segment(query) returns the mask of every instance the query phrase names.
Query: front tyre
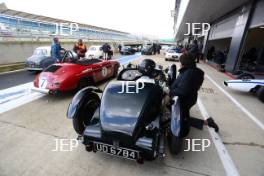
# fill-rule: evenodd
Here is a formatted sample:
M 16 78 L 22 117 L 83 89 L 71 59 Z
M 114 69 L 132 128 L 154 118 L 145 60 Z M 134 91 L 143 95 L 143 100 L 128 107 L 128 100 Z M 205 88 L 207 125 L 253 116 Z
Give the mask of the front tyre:
M 100 104 L 100 100 L 99 96 L 95 93 L 91 93 L 90 95 L 85 98 L 83 102 L 80 106 L 81 106 L 75 118 L 73 118 L 73 127 L 77 134 L 83 135 L 83 133 L 86 127 L 87 126 L 89 125 L 94 114 L 96 110 L 99 106 Z
M 264 103 L 264 86 L 260 87 L 257 91 L 257 95 L 259 100 Z
M 173 134 L 169 134 L 171 135 L 168 135 L 169 151 L 170 149 L 171 154 L 176 155 L 180 153 L 182 149 L 183 139 L 175 136 Z

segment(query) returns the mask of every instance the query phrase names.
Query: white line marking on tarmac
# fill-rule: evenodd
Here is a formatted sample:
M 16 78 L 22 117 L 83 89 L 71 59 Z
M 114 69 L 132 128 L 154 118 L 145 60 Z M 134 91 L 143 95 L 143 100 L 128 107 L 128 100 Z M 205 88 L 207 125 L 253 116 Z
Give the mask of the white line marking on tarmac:
M 217 150 L 219 156 L 223 165 L 227 176 L 238 176 L 240 175 L 234 163 L 231 158 L 222 141 L 220 137 L 214 130 L 209 128 L 209 132 Z M 197 102 L 199 109 L 200 110 L 202 115 L 204 119 L 206 119 L 210 117 L 207 111 L 200 98 L 199 96 Z
M 8 111 L 15 108 L 30 102 L 42 97 L 44 94 L 33 92 L 30 90 L 33 86 L 33 82 L 28 82 L 30 83 L 27 83 L 9 88 L 5 89 L 0 91 L 0 114 Z
M 17 70 L 16 70 L 5 72 L 0 73 L 0 75 L 5 75 L 6 74 L 19 72 L 24 71 L 26 71 L 26 69 L 19 69 Z
M 234 98 L 226 91 L 213 80 L 210 76 L 206 75 L 205 74 L 206 78 L 207 78 L 220 90 L 235 104 L 238 108 L 242 111 L 252 120 L 263 130 L 264 130 L 264 124 L 259 120 L 250 112 L 242 105 Z

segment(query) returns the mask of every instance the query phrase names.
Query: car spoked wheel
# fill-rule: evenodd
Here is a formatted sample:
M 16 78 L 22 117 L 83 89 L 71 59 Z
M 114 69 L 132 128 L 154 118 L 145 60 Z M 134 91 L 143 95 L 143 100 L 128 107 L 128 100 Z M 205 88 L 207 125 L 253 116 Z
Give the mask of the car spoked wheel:
M 97 108 L 99 107 L 100 103 L 100 99 L 98 95 L 94 93 L 87 95 L 87 97 L 85 101 L 84 99 L 84 103 L 80 109 L 77 116 L 73 120 L 73 126 L 75 130 L 78 134 L 82 135 L 86 127 L 87 126 L 89 125 L 94 114 Z
M 257 95 L 260 101 L 264 103 L 264 86 L 261 86 L 257 91 Z

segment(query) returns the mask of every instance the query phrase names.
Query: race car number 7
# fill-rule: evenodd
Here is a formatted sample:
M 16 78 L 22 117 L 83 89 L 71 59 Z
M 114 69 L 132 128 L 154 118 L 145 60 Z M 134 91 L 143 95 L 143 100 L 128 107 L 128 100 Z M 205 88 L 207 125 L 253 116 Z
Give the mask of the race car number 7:
M 47 79 L 45 78 L 41 78 L 39 81 L 39 87 L 42 88 L 46 88 L 47 84 Z

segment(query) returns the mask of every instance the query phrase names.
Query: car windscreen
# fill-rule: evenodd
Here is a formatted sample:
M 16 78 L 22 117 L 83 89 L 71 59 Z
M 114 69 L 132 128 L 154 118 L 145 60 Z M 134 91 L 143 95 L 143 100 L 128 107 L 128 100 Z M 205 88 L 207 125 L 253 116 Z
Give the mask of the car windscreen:
M 169 50 L 168 53 L 176 53 L 176 51 L 174 50 Z
M 36 49 L 33 54 L 33 55 L 42 56 L 47 55 L 47 50 L 43 49 Z
M 45 72 L 49 72 L 54 73 L 55 72 L 63 66 L 56 65 L 52 65 L 48 67 L 43 71 Z

